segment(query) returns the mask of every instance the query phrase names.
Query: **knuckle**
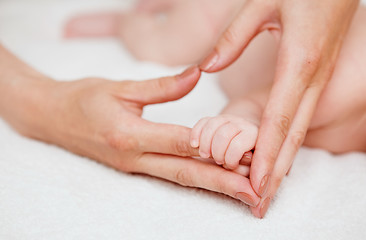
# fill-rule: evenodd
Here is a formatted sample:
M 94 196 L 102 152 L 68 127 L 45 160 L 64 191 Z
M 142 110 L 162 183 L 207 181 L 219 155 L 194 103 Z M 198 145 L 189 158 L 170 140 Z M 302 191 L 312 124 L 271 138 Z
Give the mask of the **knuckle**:
M 230 27 L 224 32 L 223 37 L 223 39 L 230 44 L 235 44 L 239 38 L 237 30 L 234 29 L 234 27 Z
M 292 135 L 290 138 L 291 143 L 296 149 L 300 148 L 303 143 L 304 139 L 305 139 L 306 133 L 303 131 L 298 131 L 293 134 Z
M 272 169 L 273 169 L 275 163 L 277 159 L 281 146 L 275 145 L 273 145 L 269 147 L 268 157 L 264 158 L 265 161 L 263 165 L 267 168 Z
M 120 157 L 122 155 L 117 152 L 110 154 L 110 153 L 100 157 L 95 156 L 95 160 L 99 162 L 100 163 L 113 168 L 119 171 L 127 173 L 133 173 L 137 172 L 138 160 L 140 156 L 132 155 L 124 155 L 124 157 Z
M 115 168 L 120 171 L 122 172 L 129 173 L 134 173 L 135 171 L 135 165 L 133 163 L 136 161 L 125 161 L 118 159 L 116 161 Z
M 278 130 L 279 133 L 282 138 L 285 138 L 287 135 L 289 130 L 290 124 L 290 119 L 287 115 L 283 114 L 280 114 L 274 118 L 274 122 L 275 126 Z
M 183 186 L 194 186 L 192 178 L 190 173 L 187 168 L 181 168 L 183 169 L 179 169 L 175 174 L 175 181 L 179 184 Z
M 173 143 L 172 147 L 174 152 L 180 156 L 191 156 L 192 150 L 190 145 L 189 142 L 180 141 Z

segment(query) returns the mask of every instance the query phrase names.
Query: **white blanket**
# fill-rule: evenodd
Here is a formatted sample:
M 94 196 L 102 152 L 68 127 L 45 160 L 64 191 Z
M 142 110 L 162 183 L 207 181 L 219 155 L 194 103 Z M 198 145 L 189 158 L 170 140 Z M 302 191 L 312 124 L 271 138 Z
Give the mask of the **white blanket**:
M 120 173 L 90 160 L 77 156 L 59 148 L 19 136 L 7 124 L 0 120 L 0 239 L 232 239 L 366 239 L 366 154 L 356 153 L 334 156 L 324 151 L 304 148 L 300 150 L 291 173 L 284 181 L 265 219 L 260 220 L 253 217 L 246 206 L 226 196 L 201 190 L 186 188 L 150 177 Z M 90 1 L 52 0 L 1 0 L 0 5 L 0 41 L 27 62 L 41 71 L 57 79 L 69 80 L 90 76 L 98 76 L 117 80 L 128 79 L 144 79 L 176 73 L 182 70 L 169 68 L 154 64 L 137 62 L 115 40 L 88 40 L 66 41 L 61 39 L 61 26 L 68 17 L 80 11 L 121 8 L 129 5 L 132 1 L 96 0 Z M 226 99 L 218 87 L 214 76 L 204 75 L 195 90 L 181 101 L 149 107 L 144 116 L 153 121 L 174 123 L 191 126 L 203 116 L 216 115 L 226 103 Z

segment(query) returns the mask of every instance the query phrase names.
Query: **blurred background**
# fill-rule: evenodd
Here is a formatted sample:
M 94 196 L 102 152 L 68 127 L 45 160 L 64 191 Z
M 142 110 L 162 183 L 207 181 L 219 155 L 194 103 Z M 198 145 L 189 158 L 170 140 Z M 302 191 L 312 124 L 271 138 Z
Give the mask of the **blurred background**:
M 252 217 L 248 209 L 237 201 L 221 195 L 197 189 L 185 188 L 149 177 L 120 173 L 89 160 L 75 155 L 57 147 L 21 137 L 13 131 L 0 118 L 0 239 L 202 239 L 366 239 L 366 187 L 366 159 L 364 154 L 356 153 L 334 156 L 322 150 L 301 148 L 289 177 L 283 183 L 277 195 L 280 200 L 274 202 L 265 219 L 259 220 Z M 60 81 L 68 81 L 91 76 L 96 76 L 116 80 L 139 80 L 175 74 L 182 71 L 184 67 L 167 67 L 159 64 L 136 61 L 118 41 L 112 38 L 98 39 L 79 39 L 67 40 L 63 38 L 63 27 L 68 19 L 80 13 L 127 9 L 136 1 L 130 0 L 0 0 L 0 42 L 23 60 L 40 71 Z M 144 115 L 148 120 L 192 126 L 202 117 L 217 115 L 227 101 L 219 87 L 215 75 L 204 74 L 197 86 L 187 97 L 175 102 L 148 107 Z

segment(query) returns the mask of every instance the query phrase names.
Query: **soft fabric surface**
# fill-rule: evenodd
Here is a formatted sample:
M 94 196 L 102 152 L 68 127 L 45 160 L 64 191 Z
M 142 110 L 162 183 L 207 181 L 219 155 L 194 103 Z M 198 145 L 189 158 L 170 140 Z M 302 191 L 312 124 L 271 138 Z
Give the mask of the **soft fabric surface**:
M 265 219 L 260 220 L 253 217 L 246 206 L 226 196 L 196 189 L 186 188 L 150 177 L 120 173 L 90 160 L 72 154 L 60 148 L 24 138 L 16 134 L 7 124 L 0 120 L 0 239 L 232 239 L 366 239 L 366 154 L 356 153 L 334 156 L 324 151 L 304 148 L 300 150 L 291 173 L 284 181 Z M 65 41 L 61 39 L 61 26 L 68 17 L 80 11 L 96 9 L 111 9 L 126 7 L 133 1 L 96 0 L 92 1 L 20 0 L 1 0 L 0 5 L 0 41 L 28 63 L 52 77 L 62 80 L 69 80 L 90 76 L 99 76 L 116 80 L 129 79 L 144 79 L 173 74 L 182 70 L 169 68 L 154 64 L 137 62 L 114 40 L 81 40 Z M 191 126 L 202 117 L 219 113 L 226 101 L 213 76 L 204 75 L 195 90 L 181 101 L 149 107 L 144 116 L 153 121 L 174 123 Z

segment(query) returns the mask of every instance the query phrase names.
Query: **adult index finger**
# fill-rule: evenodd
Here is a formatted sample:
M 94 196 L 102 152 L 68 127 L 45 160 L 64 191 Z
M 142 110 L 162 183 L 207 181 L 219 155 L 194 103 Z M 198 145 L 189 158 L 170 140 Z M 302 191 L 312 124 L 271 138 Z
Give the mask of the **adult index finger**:
M 225 68 L 234 62 L 242 53 L 254 37 L 259 33 L 265 29 L 264 25 L 270 22 L 275 11 L 275 5 L 268 1 L 269 4 L 264 4 L 262 0 L 258 3 L 249 0 L 245 2 L 242 9 L 235 19 L 220 38 L 214 50 L 201 62 L 200 67 L 201 70 L 207 72 L 216 72 Z
M 144 121 L 144 130 L 136 129 L 135 135 L 138 140 L 139 138 L 139 150 L 143 152 L 167 154 L 186 157 L 187 156 L 199 156 L 198 149 L 191 146 L 190 141 L 191 129 L 183 126 L 168 124 L 155 123 Z
M 290 129 L 289 133 L 282 146 L 272 172 L 271 177 L 271 181 L 269 185 L 267 193 L 263 196 L 260 204 L 256 207 L 252 209 L 253 214 L 258 217 L 263 218 L 265 215 L 269 205 L 270 201 L 275 195 L 284 177 L 291 167 L 294 159 L 305 138 L 307 130 L 309 126 L 321 92 L 322 88 L 309 88 L 306 92 L 295 117 L 292 125 Z
M 278 63 L 274 83 L 268 101 L 263 114 L 255 151 L 251 167 L 251 182 L 258 195 L 263 196 L 267 189 L 271 173 L 282 145 L 286 138 L 294 117 L 303 98 L 306 89 L 312 85 L 313 79 L 317 72 L 319 66 L 315 63 L 310 65 L 308 63 L 307 51 L 295 44 L 288 43 L 284 44 L 283 41 L 279 53 Z M 307 116 L 300 116 L 306 119 Z

